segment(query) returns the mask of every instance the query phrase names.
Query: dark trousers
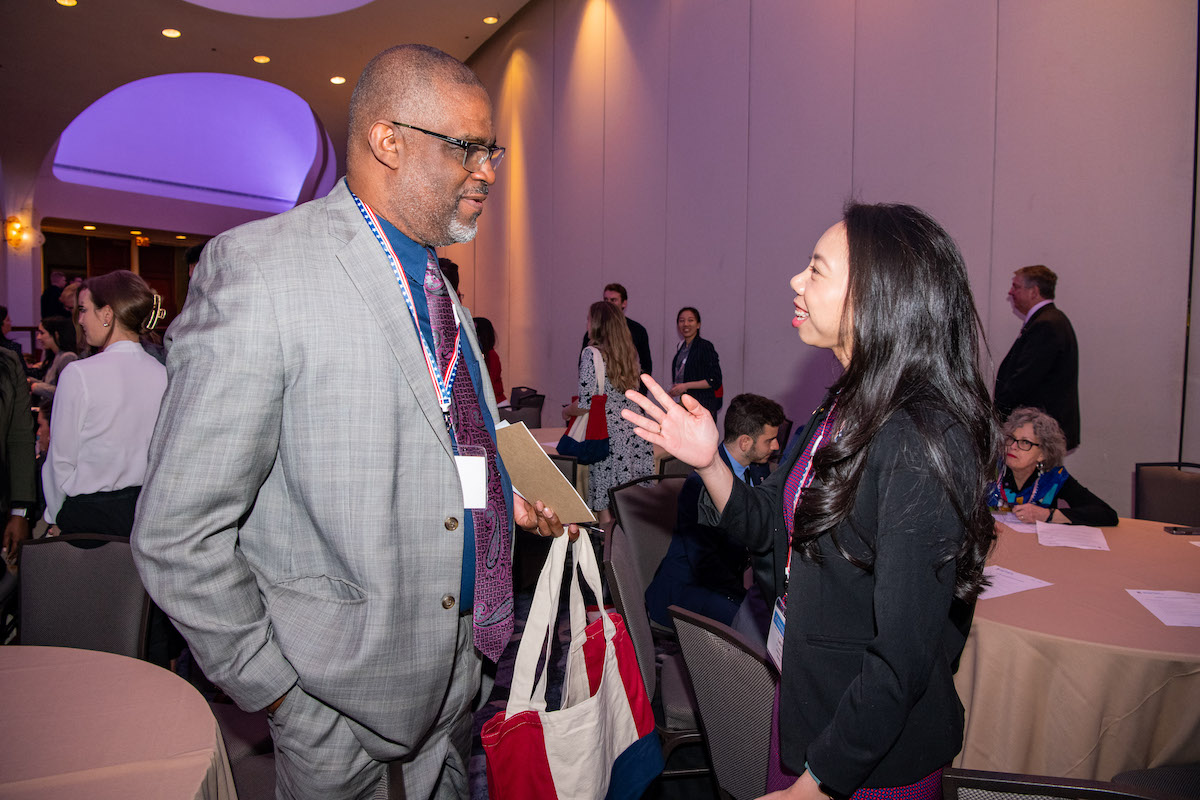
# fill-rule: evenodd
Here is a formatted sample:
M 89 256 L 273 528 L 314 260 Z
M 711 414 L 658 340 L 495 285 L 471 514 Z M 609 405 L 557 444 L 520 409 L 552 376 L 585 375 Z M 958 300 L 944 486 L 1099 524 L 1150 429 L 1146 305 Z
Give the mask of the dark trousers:
M 66 497 L 55 521 L 62 533 L 95 533 L 130 537 L 132 530 L 137 501 L 141 487 L 135 486 L 113 491 Z

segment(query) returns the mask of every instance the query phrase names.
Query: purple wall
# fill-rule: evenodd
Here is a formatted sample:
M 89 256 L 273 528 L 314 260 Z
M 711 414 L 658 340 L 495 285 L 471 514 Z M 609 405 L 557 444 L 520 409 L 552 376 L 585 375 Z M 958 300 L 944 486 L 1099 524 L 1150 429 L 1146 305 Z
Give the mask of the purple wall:
M 1178 442 L 1192 197 L 1197 9 L 1194 3 L 1124 4 L 1071 0 L 962 3 L 955 0 L 857 0 L 843 3 L 599 0 L 535 0 L 471 59 L 496 99 L 499 142 L 511 147 L 474 244 L 453 249 L 465 269 L 468 305 L 496 323 L 507 382 L 533 385 L 549 393 L 548 410 L 574 393 L 575 363 L 586 308 L 612 280 L 630 288 L 629 314 L 650 331 L 657 377 L 666 378 L 675 343 L 674 314 L 680 305 L 696 305 L 722 358 L 727 397 L 748 389 L 778 398 L 802 422 L 835 374 L 829 355 L 800 345 L 790 324 L 792 294 L 787 284 L 847 198 L 914 202 L 941 219 L 963 248 L 996 364 L 1019 329 L 1005 298 L 1014 268 L 1042 261 L 1060 273 L 1059 305 L 1072 317 L 1082 345 L 1083 444 L 1068 464 L 1084 483 L 1128 514 L 1132 463 L 1173 457 Z

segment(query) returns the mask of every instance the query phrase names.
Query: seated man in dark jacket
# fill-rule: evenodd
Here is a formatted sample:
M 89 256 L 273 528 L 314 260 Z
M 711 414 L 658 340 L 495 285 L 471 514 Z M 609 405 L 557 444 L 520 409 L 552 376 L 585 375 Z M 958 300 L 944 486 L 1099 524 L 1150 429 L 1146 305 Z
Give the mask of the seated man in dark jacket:
M 676 605 L 727 624 L 731 623 L 746 593 L 744 574 L 749 564 L 747 548 L 733 542 L 721 529 L 698 524 L 698 500 L 704 484 L 694 471 L 685 483 L 679 498 L 677 520 L 671 544 L 646 593 L 646 603 L 651 618 L 661 625 L 672 626 L 667 606 Z M 766 461 L 779 448 L 775 437 L 786 416 L 778 403 L 759 395 L 741 394 L 733 399 L 725 415 L 725 439 L 718 453 L 734 473 L 734 477 L 756 486 L 770 473 Z

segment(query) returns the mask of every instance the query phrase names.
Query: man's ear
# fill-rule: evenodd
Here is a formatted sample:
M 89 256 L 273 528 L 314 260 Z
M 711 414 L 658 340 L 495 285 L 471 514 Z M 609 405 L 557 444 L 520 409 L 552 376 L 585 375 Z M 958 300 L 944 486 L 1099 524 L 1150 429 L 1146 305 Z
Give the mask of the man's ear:
M 391 169 L 398 169 L 402 159 L 402 144 L 393 127 L 383 122 L 375 122 L 368 131 L 368 142 L 373 156 L 378 161 Z
M 749 453 L 754 443 L 754 438 L 746 434 L 743 434 L 738 436 L 736 443 L 740 451 L 744 455 Z

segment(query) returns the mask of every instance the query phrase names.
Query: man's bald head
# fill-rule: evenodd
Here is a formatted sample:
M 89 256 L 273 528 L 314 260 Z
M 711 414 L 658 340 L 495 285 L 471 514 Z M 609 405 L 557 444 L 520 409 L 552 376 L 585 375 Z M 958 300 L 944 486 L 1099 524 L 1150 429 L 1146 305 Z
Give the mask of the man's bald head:
M 395 46 L 378 54 L 364 68 L 352 95 L 349 111 L 348 149 L 351 153 L 368 147 L 368 130 L 375 121 L 386 119 L 421 125 L 418 121 L 428 118 L 440 103 L 439 88 L 446 86 L 460 86 L 477 88 L 486 94 L 486 89 L 476 75 L 464 64 L 440 50 L 425 45 L 408 44 Z

